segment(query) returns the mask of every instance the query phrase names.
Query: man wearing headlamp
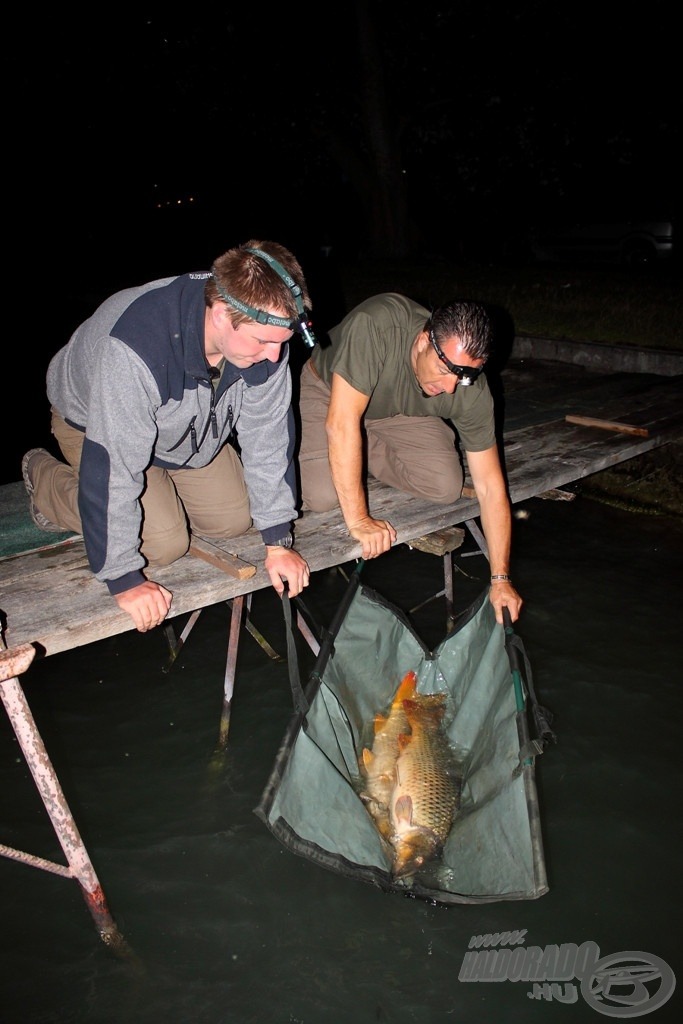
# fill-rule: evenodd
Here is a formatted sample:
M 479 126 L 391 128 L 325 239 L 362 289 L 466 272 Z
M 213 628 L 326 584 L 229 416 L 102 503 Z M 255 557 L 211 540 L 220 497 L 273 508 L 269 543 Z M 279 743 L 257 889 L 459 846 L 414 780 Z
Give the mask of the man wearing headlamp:
M 365 473 L 393 487 L 440 504 L 452 504 L 461 496 L 464 470 L 456 444 L 457 437 L 478 497 L 491 570 L 491 600 L 500 623 L 504 606 L 516 621 L 523 602 L 510 581 L 511 511 L 496 444 L 493 401 L 483 370 L 491 348 L 492 326 L 484 307 L 474 302 L 453 302 L 432 311 L 398 293 L 381 293 L 357 305 L 329 334 L 329 344 L 319 344 L 303 367 L 300 386 L 301 442 L 299 458 L 303 507 L 320 513 L 339 505 L 350 534 L 361 543 L 363 559 L 378 557 L 396 542 L 396 531 L 390 522 L 372 517 L 368 506 Z
M 296 596 L 309 581 L 309 566 L 293 547 L 291 526 L 296 517 L 295 431 L 288 343 L 294 333 L 303 334 L 304 309 L 311 304 L 302 270 L 293 254 L 275 242 L 251 241 L 224 252 L 209 271 L 166 278 L 116 293 L 102 303 L 52 359 L 47 372 L 47 390 L 52 409 L 52 430 L 65 461 L 40 448 L 25 454 L 21 465 L 34 521 L 44 529 L 82 532 L 91 569 L 141 632 L 163 622 L 171 606 L 171 592 L 148 577 L 147 567 L 166 566 L 188 552 L 191 532 L 211 539 L 243 535 L 254 524 L 266 544 L 264 565 L 277 592 Z

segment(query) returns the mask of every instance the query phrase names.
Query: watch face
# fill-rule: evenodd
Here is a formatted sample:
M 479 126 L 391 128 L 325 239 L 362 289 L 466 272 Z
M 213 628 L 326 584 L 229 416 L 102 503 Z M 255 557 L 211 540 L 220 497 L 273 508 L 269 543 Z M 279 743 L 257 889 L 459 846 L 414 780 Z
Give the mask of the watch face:
M 278 540 L 279 541 L 274 542 L 274 546 L 279 546 L 287 548 L 292 548 L 293 544 L 293 539 L 291 535 L 285 537 Z

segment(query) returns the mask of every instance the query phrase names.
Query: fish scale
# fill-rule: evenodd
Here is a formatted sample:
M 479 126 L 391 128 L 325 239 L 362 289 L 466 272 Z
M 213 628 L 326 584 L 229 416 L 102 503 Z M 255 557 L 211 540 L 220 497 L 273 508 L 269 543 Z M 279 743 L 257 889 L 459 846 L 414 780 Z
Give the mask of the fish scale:
M 399 754 L 396 764 L 396 783 L 390 800 L 391 842 L 394 849 L 393 875 L 397 878 L 404 878 L 414 873 L 440 853 L 451 829 L 459 803 L 460 787 L 460 767 L 443 726 L 445 710 L 445 694 L 436 694 L 418 701 L 404 700 L 404 708 L 411 733 L 399 736 Z
M 372 749 L 363 748 L 360 766 L 365 779 L 364 787 L 360 795 L 380 832 L 385 838 L 389 837 L 391 830 L 389 815 L 389 803 L 395 783 L 395 771 L 399 750 L 398 743 L 399 737 L 409 729 L 403 700 L 416 697 L 416 675 L 414 671 L 408 671 L 404 676 L 394 696 L 391 706 L 387 715 L 376 714 L 374 722 L 374 737 Z

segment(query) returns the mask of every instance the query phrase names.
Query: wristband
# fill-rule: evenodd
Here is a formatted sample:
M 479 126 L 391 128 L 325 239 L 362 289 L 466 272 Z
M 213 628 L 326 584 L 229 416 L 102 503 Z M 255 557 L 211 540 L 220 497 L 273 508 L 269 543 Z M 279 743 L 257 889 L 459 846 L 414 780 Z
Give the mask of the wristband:
M 511 583 L 511 577 L 506 574 L 495 574 L 491 576 L 491 583 L 498 582 L 504 582 Z
M 290 532 L 284 537 L 274 541 L 268 542 L 266 546 L 276 546 L 285 548 L 290 549 L 293 547 L 293 538 Z

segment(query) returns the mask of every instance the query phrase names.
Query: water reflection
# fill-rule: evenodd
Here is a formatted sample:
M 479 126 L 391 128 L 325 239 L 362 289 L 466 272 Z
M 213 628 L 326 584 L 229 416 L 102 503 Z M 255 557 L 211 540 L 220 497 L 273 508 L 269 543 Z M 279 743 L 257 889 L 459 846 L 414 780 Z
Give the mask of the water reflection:
M 118 925 L 137 958 L 135 964 L 117 958 L 99 941 L 76 884 L 1 858 L 0 893 L 3 911 L 2 1020 L 27 1024 L 125 1022 L 164 1024 L 371 1022 L 587 1021 L 600 1019 L 580 994 L 571 1006 L 525 982 L 469 983 L 457 979 L 472 937 L 526 929 L 525 945 L 595 942 L 604 956 L 634 949 L 660 957 L 676 970 L 679 943 L 670 908 L 680 904 L 681 831 L 671 800 L 680 789 L 680 581 L 683 577 L 683 523 L 631 513 L 578 498 L 575 502 L 529 501 L 529 518 L 515 521 L 514 579 L 527 603 L 517 628 L 530 658 L 539 699 L 554 712 L 558 741 L 538 760 L 537 775 L 550 892 L 539 900 L 445 907 L 388 894 L 325 870 L 285 850 L 253 814 L 292 711 L 287 664 L 272 662 L 247 634 L 241 641 L 228 749 L 220 764 L 215 760 L 229 617 L 224 605 L 205 610 L 171 672 L 166 675 L 164 637 L 130 633 L 48 659 L 24 676 L 25 691 Z M 0 783 L 4 797 L 2 842 L 57 861 L 63 859 L 9 724 L 3 716 L 0 726 Z M 441 559 L 403 546 L 363 570 L 364 581 L 404 610 L 415 607 L 443 585 Z M 468 546 L 456 555 L 456 606 L 465 608 L 486 584 L 486 562 Z M 277 650 L 286 653 L 283 617 L 275 596 L 265 592 L 254 597 L 255 623 Z M 323 623 L 330 620 L 346 583 L 328 571 L 317 575 L 307 599 Z M 441 598 L 415 612 L 417 629 L 432 648 L 445 636 L 445 607 Z M 670 1000 L 652 1017 L 658 1022 L 674 1019 Z M 309 671 L 313 659 L 300 647 L 302 672 Z

